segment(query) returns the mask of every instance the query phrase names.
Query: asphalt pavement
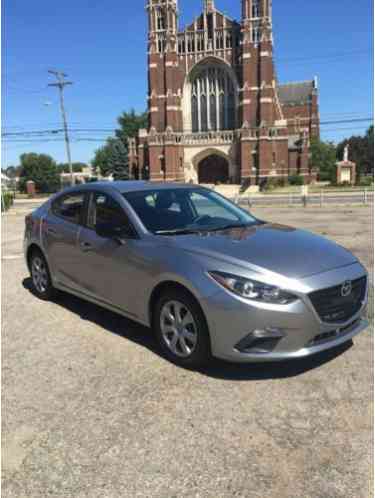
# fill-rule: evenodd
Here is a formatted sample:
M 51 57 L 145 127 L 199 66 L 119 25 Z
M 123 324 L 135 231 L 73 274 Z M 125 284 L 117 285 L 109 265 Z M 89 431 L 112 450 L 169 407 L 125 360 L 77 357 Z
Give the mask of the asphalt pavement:
M 151 332 L 147 329 L 105 310 L 63 293 L 51 303 L 40 302 L 30 291 L 30 279 L 21 254 L 25 206 L 20 213 L 2 216 L 2 409 L 3 421 L 2 497 L 7 498 L 232 498 L 368 498 L 372 496 L 373 436 L 373 305 L 369 312 L 372 325 L 351 344 L 307 360 L 276 364 L 236 365 L 215 361 L 203 371 L 194 372 L 175 367 L 160 356 Z M 370 207 L 301 208 L 256 208 L 253 213 L 260 218 L 313 230 L 347 246 L 359 257 L 373 275 L 373 221 Z

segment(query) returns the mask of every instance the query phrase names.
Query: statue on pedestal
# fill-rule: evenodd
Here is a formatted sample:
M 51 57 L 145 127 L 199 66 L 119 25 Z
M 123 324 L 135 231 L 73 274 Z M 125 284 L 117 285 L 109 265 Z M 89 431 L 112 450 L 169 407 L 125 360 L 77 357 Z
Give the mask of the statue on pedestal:
M 344 149 L 344 156 L 343 161 L 345 162 L 349 162 L 349 144 L 347 144 Z

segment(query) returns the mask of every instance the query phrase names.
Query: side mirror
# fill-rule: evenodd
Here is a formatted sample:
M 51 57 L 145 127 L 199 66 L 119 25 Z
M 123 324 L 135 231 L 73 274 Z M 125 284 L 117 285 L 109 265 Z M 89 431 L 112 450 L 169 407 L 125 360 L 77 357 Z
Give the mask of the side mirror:
M 96 231 L 97 235 L 103 238 L 111 239 L 116 241 L 122 245 L 123 245 L 127 242 L 125 241 L 133 236 L 130 226 L 117 226 L 110 223 L 105 223 L 96 225 Z

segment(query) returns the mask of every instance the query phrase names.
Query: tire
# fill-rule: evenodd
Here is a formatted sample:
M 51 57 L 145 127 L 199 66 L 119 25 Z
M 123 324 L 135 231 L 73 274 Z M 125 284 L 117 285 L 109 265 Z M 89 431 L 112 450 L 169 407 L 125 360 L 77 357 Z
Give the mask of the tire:
M 45 301 L 49 301 L 55 296 L 56 292 L 53 286 L 48 265 L 46 260 L 44 256 L 40 250 L 34 249 L 30 257 L 30 261 L 29 266 L 32 283 L 32 289 L 34 294 L 40 299 Z
M 193 297 L 186 292 L 178 289 L 166 291 L 162 294 L 157 301 L 154 309 L 153 318 L 153 327 L 160 347 L 165 357 L 174 363 L 187 368 L 196 368 L 206 366 L 211 358 L 210 337 L 205 317 L 200 307 Z

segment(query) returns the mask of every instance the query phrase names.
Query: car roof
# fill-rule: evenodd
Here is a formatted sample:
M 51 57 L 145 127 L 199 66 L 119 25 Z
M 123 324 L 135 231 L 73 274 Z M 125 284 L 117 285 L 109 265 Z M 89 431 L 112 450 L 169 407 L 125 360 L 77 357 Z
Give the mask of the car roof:
M 100 190 L 104 192 L 110 192 L 116 190 L 122 194 L 133 192 L 151 190 L 161 190 L 189 188 L 196 188 L 198 185 L 173 182 L 160 182 L 138 181 L 102 181 L 98 182 L 94 182 L 70 188 L 65 190 L 64 193 L 75 192 L 73 191 Z

